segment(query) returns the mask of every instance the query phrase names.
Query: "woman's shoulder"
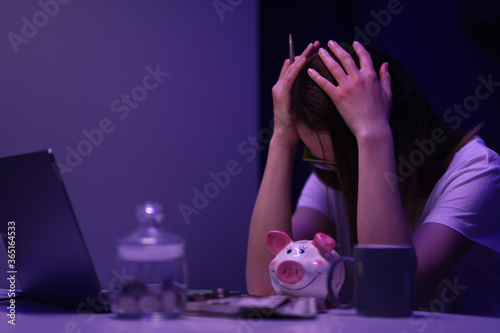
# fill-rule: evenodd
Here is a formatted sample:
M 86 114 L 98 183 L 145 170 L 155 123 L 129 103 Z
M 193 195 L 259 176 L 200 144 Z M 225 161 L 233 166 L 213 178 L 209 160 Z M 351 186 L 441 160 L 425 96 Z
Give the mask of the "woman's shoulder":
M 500 234 L 500 226 L 497 219 L 500 214 L 500 206 L 497 201 L 500 196 L 500 157 L 494 150 L 490 149 L 480 137 L 474 137 L 456 153 L 448 169 L 433 189 L 427 201 L 421 217 L 422 222 L 435 222 L 443 224 L 457 231 L 476 242 L 487 246 L 500 253 L 498 238 Z
M 475 136 L 455 154 L 451 162 L 446 171 L 438 181 L 432 191 L 431 196 L 438 196 L 444 193 L 456 193 L 457 191 L 461 193 L 472 192 L 472 189 L 477 192 L 494 194 L 496 196 L 500 195 L 500 155 L 488 147 L 485 143 L 479 136 Z
M 456 152 L 448 169 L 450 171 L 467 168 L 468 169 L 482 168 L 500 172 L 500 158 L 499 154 L 487 146 L 484 140 L 478 136 L 475 136 L 457 152 Z

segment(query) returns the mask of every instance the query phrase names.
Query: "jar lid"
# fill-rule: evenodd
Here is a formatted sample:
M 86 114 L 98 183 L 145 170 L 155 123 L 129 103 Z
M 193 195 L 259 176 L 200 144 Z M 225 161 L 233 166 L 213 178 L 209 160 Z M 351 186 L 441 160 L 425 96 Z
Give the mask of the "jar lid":
M 146 246 L 128 245 L 122 245 L 118 246 L 118 253 L 119 257 L 123 260 L 130 261 L 161 261 L 170 260 L 174 259 L 179 258 L 183 255 L 184 251 L 184 247 L 182 243 L 175 244 L 159 244 Z
M 118 240 L 118 247 L 127 247 L 130 249 L 124 252 L 136 252 L 140 250 L 134 250 L 134 249 L 141 246 L 146 247 L 151 247 L 151 249 L 143 250 L 153 253 L 156 251 L 166 251 L 166 249 L 174 254 L 184 250 L 184 239 L 170 232 L 165 232 L 162 227 L 161 223 L 163 218 L 162 207 L 156 203 L 147 202 L 137 208 L 137 217 L 140 222 L 139 227 L 132 233 L 125 237 Z

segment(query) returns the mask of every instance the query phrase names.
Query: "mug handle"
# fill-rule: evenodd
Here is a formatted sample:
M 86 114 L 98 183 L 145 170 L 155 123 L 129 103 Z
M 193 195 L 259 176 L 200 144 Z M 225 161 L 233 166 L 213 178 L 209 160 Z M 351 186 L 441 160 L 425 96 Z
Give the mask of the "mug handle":
M 353 265 L 354 265 L 355 261 L 354 257 L 343 256 L 334 261 L 330 267 L 327 277 L 327 284 L 328 294 L 330 298 L 336 307 L 342 309 L 350 309 L 354 307 L 355 295 L 353 297 L 350 302 L 346 304 L 340 303 L 340 302 L 335 296 L 332 290 L 331 283 L 331 279 L 332 281 L 334 271 L 338 264 L 343 263 L 349 263 Z

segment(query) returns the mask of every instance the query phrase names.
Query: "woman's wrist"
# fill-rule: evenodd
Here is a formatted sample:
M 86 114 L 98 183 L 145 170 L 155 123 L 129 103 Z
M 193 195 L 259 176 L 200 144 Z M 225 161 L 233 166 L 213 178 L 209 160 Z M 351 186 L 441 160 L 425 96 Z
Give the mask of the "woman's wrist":
M 374 143 L 378 143 L 391 142 L 392 144 L 393 138 L 392 131 L 388 123 L 386 126 L 379 126 L 361 131 L 355 135 L 359 147 L 361 145 L 368 144 L 373 145 Z
M 270 144 L 270 149 L 272 145 L 272 147 L 276 147 L 278 149 L 284 150 L 288 150 L 294 152 L 295 152 L 296 149 L 300 138 L 292 138 L 289 136 L 282 135 L 275 133 L 274 133 L 271 139 Z

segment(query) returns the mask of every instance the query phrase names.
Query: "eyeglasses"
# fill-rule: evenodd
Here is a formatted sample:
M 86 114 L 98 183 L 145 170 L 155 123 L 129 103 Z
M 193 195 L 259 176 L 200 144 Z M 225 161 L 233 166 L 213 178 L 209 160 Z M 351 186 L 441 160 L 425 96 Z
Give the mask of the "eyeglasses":
M 336 163 L 333 161 L 321 159 L 318 158 L 313 155 L 312 154 L 310 150 L 307 146 L 305 146 L 303 158 L 303 162 L 304 161 L 308 163 L 314 167 L 321 170 L 337 172 L 337 170 Z

